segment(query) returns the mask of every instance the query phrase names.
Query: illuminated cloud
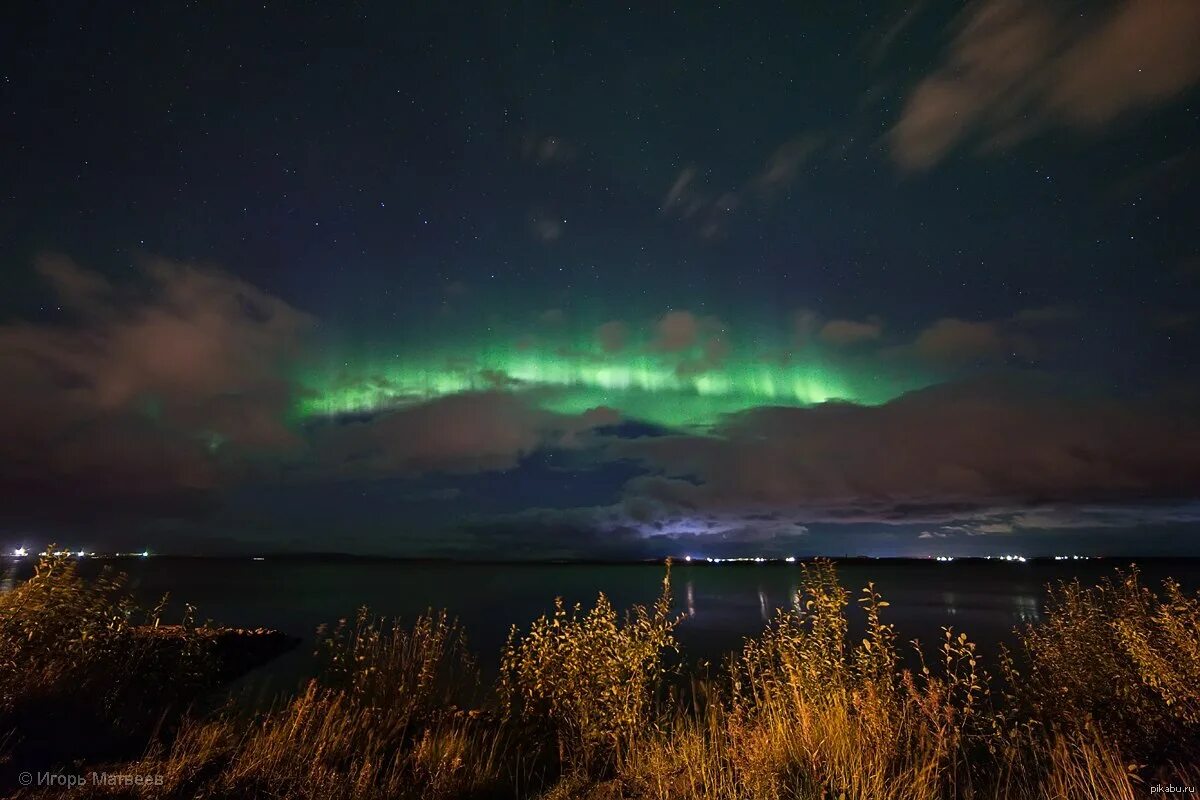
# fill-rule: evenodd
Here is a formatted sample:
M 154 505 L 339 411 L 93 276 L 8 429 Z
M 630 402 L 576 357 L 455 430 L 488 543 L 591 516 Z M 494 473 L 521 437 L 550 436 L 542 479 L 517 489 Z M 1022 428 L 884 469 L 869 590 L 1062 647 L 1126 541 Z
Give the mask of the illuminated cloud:
M 50 283 L 69 317 L 59 324 L 10 323 L 0 328 L 0 370 L 8 382 L 0 401 L 0 477 L 19 494 L 54 492 L 106 495 L 151 494 L 159 490 L 202 489 L 219 484 L 233 454 L 292 452 L 301 444 L 285 422 L 292 400 L 287 367 L 310 320 L 305 314 L 235 278 L 213 270 L 156 259 L 145 261 L 138 286 L 116 286 L 60 256 L 41 259 L 37 269 Z
M 991 320 L 969 320 L 949 318 L 938 319 L 919 332 L 911 344 L 891 349 L 889 355 L 906 357 L 949 368 L 958 368 L 976 365 L 996 365 L 1018 360 L 1027 362 L 1053 355 L 1059 351 L 1063 332 L 1074 328 L 1080 316 L 1074 309 L 1066 306 L 1048 306 L 1020 310 L 1008 318 Z
M 651 472 L 626 486 L 627 496 L 651 501 L 665 513 L 726 513 L 755 511 L 784 513 L 801 522 L 941 520 L 973 515 L 983 510 L 1045 503 L 1191 497 L 1200 481 L 1200 415 L 1185 401 L 1101 400 L 1036 380 L 982 380 L 929 387 L 875 407 L 835 404 L 805 408 L 758 408 L 731 416 L 704 436 L 664 436 L 613 443 L 613 456 L 640 459 Z
M 1056 125 L 1087 131 L 1098 130 L 1122 116 L 1148 110 L 1180 94 L 1200 80 L 1200 5 L 1191 0 L 1129 0 L 1097 6 L 1081 16 L 1064 4 L 1028 2 L 1021 0 L 986 0 L 969 8 L 957 29 L 942 67 L 916 83 L 890 136 L 893 156 L 902 167 L 915 170 L 929 168 L 965 141 L 977 141 L 983 150 L 1003 149 Z
M 1001 363 L 1011 357 L 1033 357 L 1036 353 L 1036 347 L 1031 337 L 1023 333 L 1005 331 L 999 324 L 992 322 L 977 322 L 948 318 L 938 321 L 918 335 L 914 343 L 915 352 L 922 358 L 930 361 L 957 365 L 984 362 Z
M 543 447 L 569 448 L 580 445 L 579 437 L 596 427 L 618 423 L 619 415 L 611 409 L 597 408 L 575 415 L 556 414 L 537 407 L 528 397 L 501 391 L 458 393 L 415 405 L 362 418 L 353 418 L 318 426 L 313 433 L 313 467 L 316 473 L 402 474 L 413 475 L 429 472 L 471 472 L 508 469 L 516 465 L 521 457 Z

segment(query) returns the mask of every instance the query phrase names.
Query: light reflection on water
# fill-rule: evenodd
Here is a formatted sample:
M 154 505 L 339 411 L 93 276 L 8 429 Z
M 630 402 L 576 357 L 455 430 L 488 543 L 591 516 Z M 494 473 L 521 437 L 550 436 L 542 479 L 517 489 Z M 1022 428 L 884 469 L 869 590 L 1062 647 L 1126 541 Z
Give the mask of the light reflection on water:
M 957 615 L 958 611 L 955 593 L 951 592 L 945 592 L 942 596 L 943 603 L 947 614 L 951 616 Z
M 1039 598 L 1033 595 L 1015 595 L 1013 599 L 1015 607 L 1014 615 L 1019 622 L 1024 623 L 1035 623 L 1041 621 L 1041 606 Z

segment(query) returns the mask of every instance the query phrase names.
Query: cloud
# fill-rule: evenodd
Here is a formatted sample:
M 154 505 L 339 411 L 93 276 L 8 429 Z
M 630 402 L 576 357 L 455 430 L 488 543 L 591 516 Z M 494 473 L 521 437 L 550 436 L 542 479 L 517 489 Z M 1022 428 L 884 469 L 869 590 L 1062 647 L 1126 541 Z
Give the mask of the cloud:
M 292 396 L 286 368 L 312 319 L 282 301 L 219 271 L 157 259 L 145 260 L 138 285 L 117 287 L 59 255 L 39 260 L 37 270 L 49 282 L 70 318 L 58 324 L 11 323 L 0 327 L 0 373 L 6 376 L 6 389 L 0 396 L 0 482 L 27 498 L 60 495 L 66 504 L 88 497 L 143 495 L 182 489 L 203 490 L 218 484 L 238 458 L 296 450 L 300 441 L 284 422 Z
M 916 354 L 925 360 L 953 366 L 982 362 L 1001 363 L 1011 357 L 1033 357 L 1036 353 L 1036 346 L 1030 336 L 1020 333 L 1008 333 L 1000 324 L 993 322 L 974 322 L 951 318 L 939 320 L 918 335 L 913 346 Z
M 1053 125 L 1081 130 L 1098 130 L 1120 118 L 1167 102 L 1200 80 L 1200 5 L 1192 0 L 1130 0 L 1099 6 L 1081 18 L 1065 5 L 1014 0 L 983 0 L 965 12 L 942 66 L 916 84 L 905 104 L 899 121 L 890 133 L 893 156 L 902 167 L 917 170 L 932 166 L 965 141 L 975 139 L 983 150 L 1004 149 Z
M 920 0 L 908 6 L 880 35 L 873 35 L 864 42 L 870 52 L 870 60 L 876 64 L 884 60 L 894 44 L 910 27 L 915 20 L 923 13 L 928 5 L 928 0 Z
M 605 353 L 613 354 L 623 351 L 627 345 L 629 336 L 629 327 L 624 321 L 614 320 L 599 325 L 595 332 L 596 339 Z
M 865 321 L 841 320 L 831 320 L 823 325 L 820 330 L 819 337 L 825 343 L 841 347 L 856 345 L 864 342 L 877 340 L 881 337 L 883 328 L 882 322 L 876 318 L 872 318 Z
M 593 428 L 616 424 L 620 416 L 612 409 L 598 408 L 576 415 L 559 414 L 540 409 L 530 396 L 500 390 L 454 394 L 369 417 L 327 422 L 312 433 L 314 471 L 319 475 L 343 473 L 415 475 L 426 472 L 460 473 L 508 469 L 516 466 L 522 457 L 542 447 L 572 447 L 580 445 L 585 434 Z
M 1015 359 L 1028 361 L 1044 358 L 1059 351 L 1063 331 L 1069 329 L 1079 318 L 1078 311 L 1068 306 L 1047 306 L 1021 310 L 1005 319 L 975 321 L 952 318 L 938 319 L 918 333 L 911 345 L 891 350 L 891 354 L 913 356 L 931 364 L 947 367 L 1002 364 Z
M 695 180 L 697 171 L 694 166 L 690 165 L 681 169 L 668 191 L 661 204 L 661 210 L 665 212 L 684 206 L 687 199 L 689 190 Z M 689 213 L 685 208 L 684 216 L 688 216 L 699 208 L 697 207 Z
M 709 187 L 698 176 L 698 169 L 690 164 L 680 170 L 660 205 L 660 211 L 686 221 L 695 222 L 702 238 L 711 239 L 722 233 L 727 220 L 741 205 L 741 197 L 736 190 L 719 191 Z
M 762 170 L 751 181 L 751 186 L 765 199 L 772 199 L 776 194 L 789 188 L 796 179 L 802 166 L 817 153 L 822 144 L 822 139 L 814 135 L 805 135 L 789 141 L 780 146 L 768 159 Z
M 655 326 L 655 337 L 652 347 L 657 350 L 665 352 L 677 352 L 689 349 L 696 345 L 701 331 L 701 320 L 689 311 L 670 311 L 658 320 Z
M 1195 498 L 1200 481 L 1200 415 L 1192 405 L 1166 397 L 1155 400 L 1104 400 L 1041 381 L 991 379 L 930 387 L 874 407 L 838 403 L 806 408 L 760 408 L 733 415 L 705 436 L 665 436 L 612 443 L 612 456 L 639 459 L 651 472 L 628 483 L 625 494 L 675 515 L 759 511 L 783 514 L 800 523 L 865 521 L 888 522 L 943 521 L 973 516 L 987 509 L 1028 507 L 1051 502 L 1115 503 L 1156 498 Z
M 675 368 L 676 374 L 681 377 L 694 376 L 720 367 L 731 352 L 724 324 L 713 316 L 701 317 L 687 311 L 670 311 L 656 322 L 654 328 L 654 337 L 650 344 L 650 350 L 660 353 L 680 356 Z
M 643 508 L 636 500 L 613 505 L 573 508 L 532 508 L 506 514 L 479 516 L 464 526 L 474 539 L 472 547 L 475 551 L 507 552 L 512 546 L 537 556 L 643 558 L 682 555 L 690 550 L 712 556 L 744 554 L 747 545 L 757 554 L 791 555 L 799 541 L 808 535 L 809 528 L 786 518 L 768 514 L 716 513 L 701 515 L 673 515 L 649 501 Z
M 711 239 L 723 233 L 728 222 L 746 203 L 756 200 L 760 206 L 767 206 L 773 202 L 795 182 L 802 167 L 816 155 L 824 144 L 825 137 L 812 133 L 801 135 L 782 144 L 773 151 L 759 171 L 746 177 L 735 185 L 724 188 L 713 186 L 705 175 L 693 163 L 682 167 L 676 175 L 660 204 L 660 212 L 695 224 L 702 238 Z

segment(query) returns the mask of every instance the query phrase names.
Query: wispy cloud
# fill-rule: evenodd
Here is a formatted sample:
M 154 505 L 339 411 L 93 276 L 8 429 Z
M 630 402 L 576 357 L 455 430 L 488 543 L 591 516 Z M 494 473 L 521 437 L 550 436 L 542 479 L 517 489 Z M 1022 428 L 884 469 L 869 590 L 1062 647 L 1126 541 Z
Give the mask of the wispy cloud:
M 915 170 L 931 167 L 962 143 L 973 140 L 983 150 L 1002 150 L 1055 125 L 1096 131 L 1118 119 L 1163 104 L 1200 80 L 1200 5 L 1192 0 L 1129 0 L 1087 8 L 1082 17 L 1065 4 L 1003 0 L 985 0 L 972 5 L 955 25 L 954 37 L 942 66 L 915 85 L 890 136 L 893 156 L 903 168 Z

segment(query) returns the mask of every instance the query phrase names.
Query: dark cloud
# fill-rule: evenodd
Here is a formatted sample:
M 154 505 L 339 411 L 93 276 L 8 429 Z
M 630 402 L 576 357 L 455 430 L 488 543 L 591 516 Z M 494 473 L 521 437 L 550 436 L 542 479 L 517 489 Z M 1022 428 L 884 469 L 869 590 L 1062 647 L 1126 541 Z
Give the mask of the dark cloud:
M 558 414 L 540 409 L 529 395 L 502 391 L 455 394 L 369 417 L 327 422 L 312 433 L 312 467 L 317 477 L 333 474 L 392 474 L 415 475 L 427 472 L 471 472 L 508 469 L 516 466 L 522 457 L 538 449 L 553 446 L 561 448 L 577 447 L 592 428 L 617 424 L 620 415 L 609 409 L 599 408 L 577 415 Z
M 760 408 L 731 416 L 708 436 L 657 437 L 613 444 L 613 454 L 642 460 L 652 472 L 626 486 L 627 497 L 654 504 L 664 514 L 742 513 L 753 510 L 787 513 L 798 521 L 901 521 L 950 519 L 977 514 L 982 509 L 1031 505 L 1053 501 L 1094 502 L 1157 498 L 1193 498 L 1200 483 L 1200 415 L 1192 404 L 1162 400 L 1102 400 L 1039 381 L 989 379 L 916 391 L 878 407 L 830 404 L 808 408 Z
M 284 423 L 292 394 L 285 368 L 311 319 L 282 301 L 219 271 L 161 260 L 146 260 L 138 284 L 119 287 L 61 257 L 46 257 L 37 267 L 54 289 L 68 317 L 58 324 L 10 323 L 0 328 L 0 371 L 7 383 L 0 397 L 0 480 L 24 501 L 37 502 L 57 493 L 66 504 L 87 499 L 210 489 L 232 470 L 231 462 L 261 453 L 277 454 L 296 450 L 301 442 Z
M 1130 0 L 1088 8 L 1082 17 L 1065 4 L 999 0 L 974 3 L 957 25 L 944 65 L 915 85 L 891 134 L 892 153 L 899 164 L 908 169 L 929 168 L 962 142 L 976 139 L 984 149 L 1003 149 L 1055 124 L 1082 130 L 1098 130 L 1123 115 L 1143 111 L 1167 101 L 1200 80 L 1200 5 L 1192 0 Z

